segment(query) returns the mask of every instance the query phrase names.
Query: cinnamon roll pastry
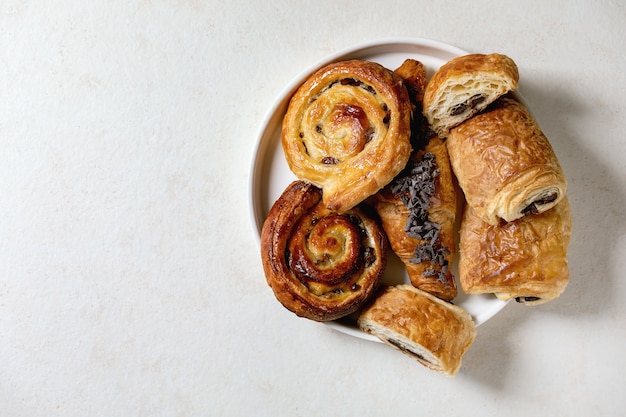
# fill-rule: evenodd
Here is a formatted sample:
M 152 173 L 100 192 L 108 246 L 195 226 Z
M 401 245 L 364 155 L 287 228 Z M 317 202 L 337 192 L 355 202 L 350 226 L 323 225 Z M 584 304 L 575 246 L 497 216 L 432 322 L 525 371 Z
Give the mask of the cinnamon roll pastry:
M 492 225 L 497 225 L 501 219 L 511 221 L 527 215 L 541 213 L 555 206 L 566 195 L 566 178 L 549 141 L 524 105 L 508 97 L 503 97 L 495 102 L 490 108 L 466 121 L 451 130 L 447 139 L 447 145 L 452 167 L 467 201 L 476 214 Z
M 484 109 L 498 98 L 517 88 L 519 77 L 518 68 L 514 61 L 506 55 L 500 54 L 469 54 L 452 59 L 439 68 L 428 82 L 424 95 L 424 114 L 435 131 L 444 138 L 450 129 Z
M 501 300 L 513 299 L 526 305 L 535 305 L 557 299 L 567 286 L 569 279 L 567 255 L 572 229 L 570 206 L 566 196 L 556 207 L 542 213 L 524 217 L 515 221 L 493 225 L 484 222 L 471 207 L 466 207 L 462 220 L 460 231 L 459 279 L 462 289 L 469 294 L 493 293 Z
M 415 359 L 428 368 L 448 376 L 454 376 L 460 368 L 463 356 L 473 343 L 476 336 L 476 328 L 471 316 L 461 308 L 409 285 L 404 284 L 384 288 L 371 304 L 364 308 L 358 318 L 357 323 L 360 329 L 375 336 L 388 345 Z
M 271 208 L 261 232 L 261 253 L 266 280 L 280 303 L 298 316 L 318 321 L 330 321 L 353 313 L 374 294 L 380 283 L 386 264 L 387 239 L 376 220 L 359 207 L 355 207 L 343 213 L 331 212 L 322 202 L 322 191 L 310 183 L 295 180 L 287 188 Z
M 394 253 L 399 257 L 406 267 L 409 278 L 413 286 L 448 301 L 454 299 L 457 294 L 457 287 L 450 267 L 455 251 L 455 232 L 454 228 L 457 206 L 456 190 L 445 144 L 438 136 L 433 136 L 424 148 L 415 152 L 404 171 L 373 197 L 373 204 L 381 219 L 382 225 Z
M 400 77 L 379 64 L 361 60 L 350 60 L 329 64 L 311 75 L 298 89 L 291 99 L 282 126 L 282 145 L 289 168 L 301 180 L 308 181 L 322 189 L 324 205 L 332 211 L 344 212 L 366 199 L 392 180 L 404 167 L 411 153 L 410 132 L 411 104 L 405 87 Z

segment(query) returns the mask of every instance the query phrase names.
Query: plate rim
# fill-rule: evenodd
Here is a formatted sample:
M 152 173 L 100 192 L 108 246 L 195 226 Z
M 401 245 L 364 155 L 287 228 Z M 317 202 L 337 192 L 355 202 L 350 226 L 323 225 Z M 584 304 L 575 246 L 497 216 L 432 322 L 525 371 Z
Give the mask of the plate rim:
M 360 53 L 364 54 L 370 49 L 382 47 L 392 48 L 395 44 L 399 47 L 429 47 L 453 54 L 457 56 L 471 53 L 471 52 L 450 44 L 437 40 L 419 37 L 384 37 L 366 41 L 349 46 L 322 58 L 313 63 L 294 77 L 277 94 L 272 104 L 263 117 L 255 139 L 249 166 L 248 183 L 248 191 L 249 213 L 251 223 L 258 248 L 260 245 L 263 221 L 260 217 L 259 186 L 261 180 L 256 174 L 261 163 L 268 156 L 265 147 L 270 146 L 264 139 L 268 126 L 273 118 L 277 117 L 277 111 L 288 103 L 289 98 L 293 95 L 299 86 L 315 71 L 324 65 L 344 59 L 348 56 Z M 383 343 L 380 339 L 357 328 L 353 328 L 337 322 L 322 322 L 333 330 L 356 338 Z M 495 299 L 502 305 L 486 318 L 476 324 L 476 328 L 496 315 L 509 304 L 510 300 L 503 301 Z M 259 152 L 263 152 L 262 157 L 259 159 Z M 524 101 L 520 94 L 516 92 L 519 97 Z
M 321 58 L 303 70 L 278 92 L 274 101 L 263 117 L 254 142 L 248 176 L 248 199 L 252 206 L 249 211 L 257 242 L 260 243 L 260 234 L 263 222 L 257 217 L 257 200 L 255 196 L 256 185 L 255 174 L 259 159 L 257 156 L 260 149 L 265 145 L 262 140 L 267 126 L 270 121 L 275 115 L 279 107 L 284 104 L 284 100 L 292 95 L 305 79 L 309 77 L 314 71 L 322 66 L 338 60 L 345 56 L 376 47 L 388 47 L 394 44 L 421 47 L 426 46 L 444 50 L 458 55 L 470 53 L 468 51 L 441 41 L 418 37 L 384 37 L 358 43 Z

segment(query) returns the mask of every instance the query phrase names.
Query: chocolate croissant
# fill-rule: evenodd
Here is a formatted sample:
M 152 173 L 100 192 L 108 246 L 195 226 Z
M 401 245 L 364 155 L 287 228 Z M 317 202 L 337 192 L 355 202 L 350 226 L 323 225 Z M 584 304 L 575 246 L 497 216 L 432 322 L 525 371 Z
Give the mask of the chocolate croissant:
M 490 224 L 497 225 L 500 220 L 512 221 L 527 215 L 544 212 L 557 205 L 566 194 L 566 178 L 550 143 L 534 119 L 524 105 L 509 97 L 503 97 L 482 113 L 474 116 L 451 130 L 446 141 L 452 167 L 467 201 L 477 215 Z
M 506 55 L 493 53 L 494 54 L 469 54 L 452 59 L 440 67 L 430 79 L 424 93 L 424 113 L 432 127 L 440 136 L 444 137 L 448 134 L 449 130 L 484 109 L 490 104 L 503 95 L 517 88 L 519 77 L 518 68 L 514 61 Z
M 290 170 L 301 180 L 308 181 L 322 189 L 324 204 L 331 210 L 343 212 L 363 201 L 392 180 L 404 167 L 411 153 L 410 136 L 411 105 L 406 88 L 401 78 L 380 64 L 361 60 L 350 60 L 330 64 L 315 72 L 300 86 L 291 99 L 283 121 L 281 137 L 283 150 Z
M 421 114 L 423 93 L 427 71 L 420 62 L 408 59 L 395 71 L 406 81 L 415 109 L 412 136 L 415 149 L 406 167 L 391 183 L 376 194 L 372 200 L 375 208 L 379 215 L 393 251 L 402 261 L 406 267 L 408 275 L 413 286 L 447 300 L 451 300 L 457 296 L 457 288 L 450 267 L 455 250 L 454 226 L 457 207 L 456 190 L 445 144 L 440 137 L 433 135 Z
M 363 309 L 358 318 L 357 323 L 360 329 L 375 336 L 388 345 L 415 359 L 428 368 L 448 376 L 454 376 L 460 368 L 463 356 L 473 343 L 476 335 L 475 325 L 470 315 L 463 309 L 409 285 L 398 285 L 384 288 L 372 303 Z
M 454 227 L 457 207 L 456 192 L 444 142 L 437 136 L 433 136 L 424 149 L 416 151 L 403 172 L 373 198 L 374 207 L 379 215 L 393 252 L 400 258 L 406 267 L 409 278 L 413 286 L 448 301 L 456 298 L 457 292 L 455 280 L 450 268 L 455 251 L 455 236 Z
M 322 201 L 322 191 L 310 183 L 295 180 L 286 189 L 272 207 L 263 225 L 261 236 L 261 253 L 266 280 L 280 303 L 298 316 L 318 321 L 330 321 L 346 316 L 354 312 L 375 293 L 380 283 L 386 264 L 388 243 L 385 235 L 375 219 L 358 206 L 343 213 L 337 213 L 326 208 Z
M 542 213 L 524 217 L 514 221 L 491 225 L 482 220 L 470 206 L 466 207 L 461 223 L 459 249 L 459 278 L 462 289 L 469 294 L 493 293 L 501 300 L 513 299 L 526 305 L 536 305 L 556 299 L 565 289 L 569 280 L 567 253 L 572 229 L 570 206 L 566 196 L 556 207 Z

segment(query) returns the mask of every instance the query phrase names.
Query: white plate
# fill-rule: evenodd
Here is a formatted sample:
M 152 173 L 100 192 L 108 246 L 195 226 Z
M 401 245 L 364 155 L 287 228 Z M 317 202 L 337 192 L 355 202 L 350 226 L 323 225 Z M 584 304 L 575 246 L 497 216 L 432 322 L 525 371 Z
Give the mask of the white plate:
M 392 70 L 398 67 L 407 58 L 419 60 L 425 65 L 429 77 L 444 63 L 457 56 L 469 53 L 453 46 L 433 40 L 410 38 L 392 38 L 373 41 L 359 45 L 332 55 L 317 63 L 305 71 L 287 86 L 268 113 L 261 127 L 252 163 L 250 178 L 250 208 L 257 239 L 259 241 L 263 223 L 272 205 L 279 197 L 288 185 L 296 178 L 287 165 L 280 142 L 280 135 L 282 120 L 287 108 L 289 100 L 297 88 L 316 70 L 329 63 L 349 59 L 363 59 L 377 62 Z M 471 315 L 477 326 L 487 321 L 501 310 L 508 303 L 499 300 L 493 295 L 465 295 L 459 287 L 459 293 L 453 302 L 463 308 Z M 391 253 L 383 281 L 392 284 L 410 282 L 404 266 L 399 259 Z M 324 323 L 339 331 L 360 338 L 374 341 L 378 339 L 359 330 L 352 319 L 348 318 L 339 321 Z M 452 270 L 456 272 L 456 261 L 452 266 Z

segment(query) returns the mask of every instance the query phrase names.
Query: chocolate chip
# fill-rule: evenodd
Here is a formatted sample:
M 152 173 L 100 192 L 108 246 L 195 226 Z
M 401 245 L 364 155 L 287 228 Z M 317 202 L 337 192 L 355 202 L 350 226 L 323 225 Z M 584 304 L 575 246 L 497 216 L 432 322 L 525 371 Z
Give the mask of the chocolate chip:
M 551 193 L 548 195 L 540 198 L 531 203 L 527 207 L 522 210 L 522 214 L 525 216 L 539 213 L 538 212 L 538 205 L 548 204 L 555 201 L 558 197 L 558 193 Z
M 473 108 L 485 101 L 486 97 L 480 94 L 478 94 L 471 97 L 463 103 L 459 103 L 452 107 L 450 111 L 450 116 L 456 116 L 461 114 L 465 112 L 469 108 Z
M 515 300 L 519 303 L 531 302 L 541 300 L 541 298 L 540 297 L 532 296 L 525 296 L 523 297 L 516 297 Z
M 429 361 L 425 359 L 425 357 L 420 354 L 408 349 L 408 348 L 404 347 L 400 342 L 394 339 L 387 339 L 388 343 L 389 343 L 405 353 L 416 358 L 425 363 L 430 363 Z

